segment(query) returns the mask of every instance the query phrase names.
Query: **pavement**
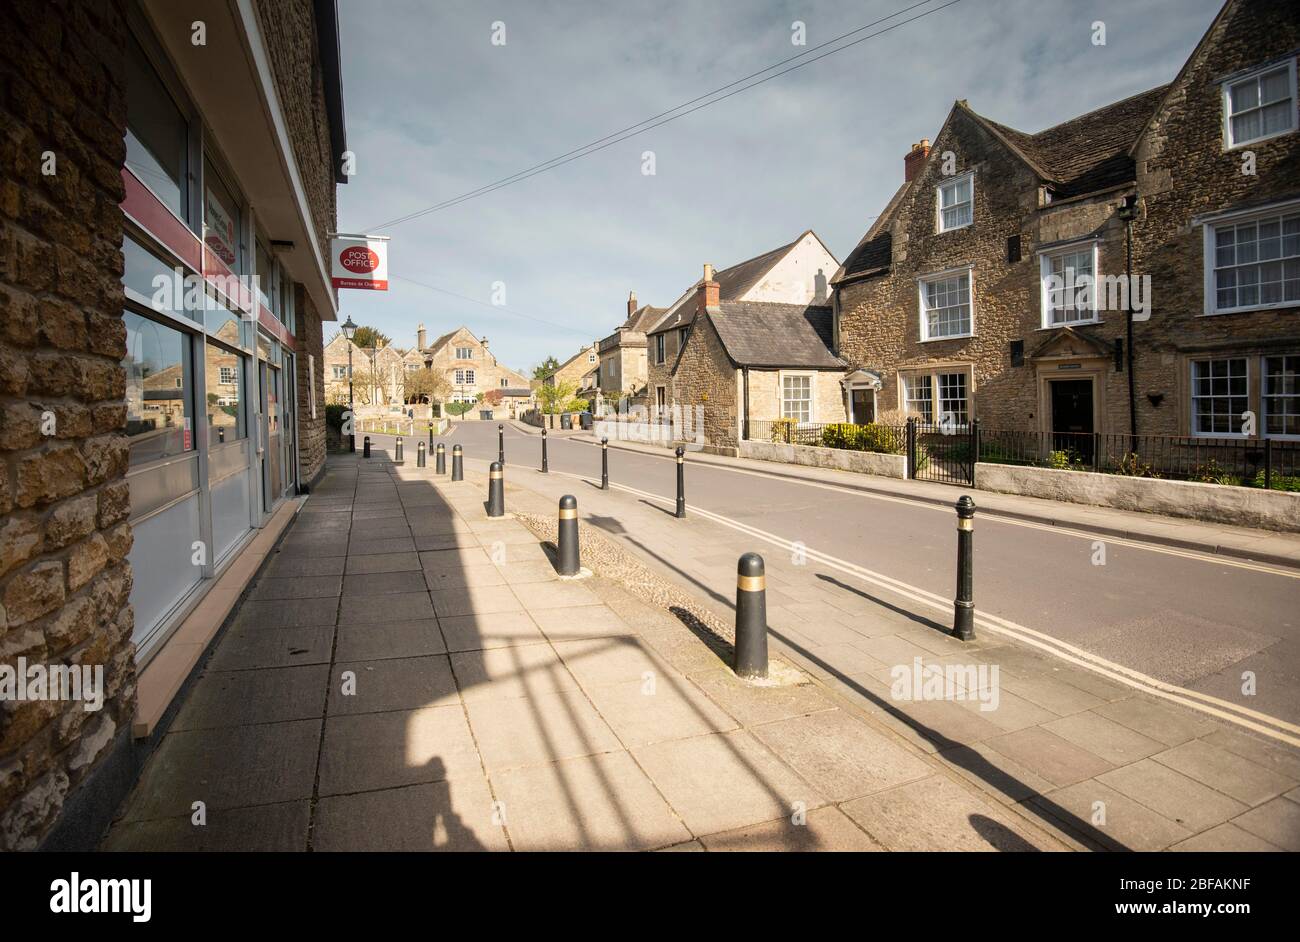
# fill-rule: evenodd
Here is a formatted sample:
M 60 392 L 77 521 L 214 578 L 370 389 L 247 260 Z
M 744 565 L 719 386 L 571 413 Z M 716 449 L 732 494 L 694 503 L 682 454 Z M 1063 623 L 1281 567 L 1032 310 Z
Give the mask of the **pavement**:
M 768 622 L 781 685 L 757 687 L 739 683 L 728 668 L 725 647 L 631 584 L 599 573 L 585 580 L 558 580 L 538 537 L 518 520 L 492 521 L 484 513 L 486 463 L 470 458 L 463 484 L 382 460 L 382 444 L 371 462 L 337 456 L 215 650 L 104 843 L 106 849 L 888 849 L 1300 849 L 1300 750 L 1240 724 L 1112 679 L 1022 642 L 986 633 L 963 645 L 941 623 L 829 566 L 768 554 Z M 507 462 L 507 509 L 546 516 L 561 492 L 577 493 L 585 539 L 610 541 L 724 622 L 730 617 L 736 559 L 754 540 L 699 513 L 678 521 L 654 501 Z M 948 690 L 926 688 L 935 668 Z M 899 689 L 904 677 L 923 681 L 911 692 Z
M 560 580 L 538 538 L 519 521 L 485 516 L 485 475 L 472 471 L 461 484 L 406 466 L 398 467 L 376 458 L 336 457 L 203 669 L 105 840 L 106 850 L 708 850 L 1065 849 L 1065 844 L 1022 812 L 983 795 L 932 758 L 846 707 L 814 680 L 787 668 L 781 686 L 757 687 L 739 683 L 712 646 L 667 612 L 640 601 L 608 578 Z M 512 488 L 507 498 L 546 512 L 548 502 Z

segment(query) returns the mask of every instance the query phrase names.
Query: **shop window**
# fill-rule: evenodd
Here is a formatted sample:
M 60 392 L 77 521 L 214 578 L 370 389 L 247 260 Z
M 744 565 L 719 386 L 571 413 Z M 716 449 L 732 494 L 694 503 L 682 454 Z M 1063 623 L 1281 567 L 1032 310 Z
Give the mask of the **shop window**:
M 236 352 L 210 342 L 205 345 L 206 365 L 206 411 L 210 434 L 209 439 L 213 447 L 246 437 L 247 424 L 244 409 L 242 356 Z
M 132 36 L 128 42 L 126 69 L 127 95 L 126 167 L 183 221 L 189 217 L 187 196 L 189 127 L 184 115 L 166 89 L 138 41 Z
M 188 335 L 129 310 L 123 315 L 127 331 L 127 352 L 122 363 L 126 373 L 127 434 L 130 438 L 130 465 L 134 467 L 193 451 L 191 339 Z

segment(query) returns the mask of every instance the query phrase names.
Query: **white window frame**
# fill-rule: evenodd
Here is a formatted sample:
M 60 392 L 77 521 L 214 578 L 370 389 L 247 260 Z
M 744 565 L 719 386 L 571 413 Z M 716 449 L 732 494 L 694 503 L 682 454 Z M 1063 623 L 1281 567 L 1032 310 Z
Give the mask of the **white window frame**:
M 1264 220 L 1275 216 L 1280 218 L 1300 212 L 1300 200 L 1288 200 L 1280 203 L 1244 211 L 1227 213 L 1193 221 L 1201 223 L 1203 234 L 1203 315 L 1208 316 L 1253 311 L 1293 308 L 1300 306 L 1300 302 L 1284 300 L 1268 304 L 1242 305 L 1229 308 L 1217 308 L 1217 278 L 1216 229 L 1221 226 L 1236 225 Z M 1280 256 L 1278 261 L 1285 261 L 1286 257 Z
M 1067 326 L 1074 326 L 1100 323 L 1098 290 L 1099 247 L 1096 240 L 1087 240 L 1057 247 L 1039 252 L 1040 268 L 1040 295 L 1041 325 L 1042 329 L 1052 329 Z M 1084 251 L 1090 251 L 1092 259 L 1091 317 L 1086 319 L 1065 321 L 1054 323 L 1051 318 L 1049 279 L 1052 273 L 1051 268 L 1053 260 L 1067 254 L 1077 254 Z
M 1252 382 L 1251 361 L 1259 358 L 1247 355 L 1227 354 L 1221 355 L 1196 357 L 1189 361 L 1188 367 L 1189 389 L 1188 399 L 1190 432 L 1192 437 L 1209 438 L 1247 438 L 1243 432 L 1202 432 L 1197 429 L 1197 400 L 1201 398 L 1217 398 L 1213 396 L 1200 397 L 1196 393 L 1196 368 L 1200 364 L 1223 360 L 1241 360 L 1245 365 L 1245 391 L 1246 411 L 1251 408 L 1252 398 L 1251 394 Z M 1241 422 L 1240 413 L 1236 413 L 1236 421 Z
M 956 231 L 973 225 L 974 217 L 974 200 L 975 192 L 974 171 L 970 170 L 944 179 L 935 186 L 935 232 L 940 233 Z M 965 179 L 969 179 L 970 185 L 970 194 L 969 198 L 970 210 L 970 221 L 957 226 L 945 227 L 943 220 L 942 191 L 946 188 L 955 186 Z
M 937 424 L 943 415 L 940 376 L 959 375 L 964 377 L 965 406 L 966 420 L 955 424 L 954 428 L 965 429 L 974 415 L 974 406 L 973 397 L 974 391 L 973 368 L 968 365 L 961 365 L 938 365 L 921 370 L 914 369 L 902 371 L 898 375 L 898 399 L 906 416 L 914 416 L 930 424 Z M 924 415 L 909 410 L 910 399 L 908 380 L 926 379 L 929 392 L 929 415 Z
M 920 342 L 936 342 L 975 337 L 975 282 L 973 266 L 966 266 L 920 276 L 917 280 L 919 320 Z M 964 274 L 968 277 L 969 330 L 964 333 L 930 337 L 928 327 L 926 288 L 928 284 L 956 277 Z
M 812 424 L 817 422 L 817 391 L 816 384 L 817 376 L 816 371 L 780 371 L 778 375 L 778 408 L 780 419 L 794 418 L 786 415 L 786 403 L 803 400 L 787 400 L 785 386 L 786 379 L 804 378 L 808 379 L 808 416 L 806 420 L 796 418 L 796 424 Z
M 1278 137 L 1293 133 L 1297 130 L 1297 82 L 1296 59 L 1293 57 L 1284 63 L 1274 62 L 1233 78 L 1224 80 L 1221 84 L 1221 92 L 1224 150 L 1228 151 L 1252 145 Z M 1234 139 L 1232 130 L 1231 87 L 1252 80 L 1258 81 L 1260 77 L 1267 73 L 1276 71 L 1284 67 L 1288 74 L 1290 108 L 1289 112 L 1290 122 L 1289 127 L 1255 138 L 1239 141 Z
M 455 360 L 466 360 L 473 359 L 473 347 L 455 347 Z
M 465 385 L 465 369 L 458 369 L 454 371 L 454 385 L 459 386 Z
M 1259 358 L 1259 427 L 1260 437 L 1284 441 L 1295 441 L 1300 440 L 1300 434 L 1292 434 L 1282 433 L 1272 434 L 1268 432 L 1268 413 L 1266 388 L 1267 370 L 1267 360 L 1271 358 L 1291 358 L 1300 359 L 1300 350 L 1293 352 L 1263 353 Z
M 468 385 L 471 386 L 476 385 L 476 373 L 474 368 L 467 368 L 464 370 L 465 376 L 465 381 L 464 385 Z

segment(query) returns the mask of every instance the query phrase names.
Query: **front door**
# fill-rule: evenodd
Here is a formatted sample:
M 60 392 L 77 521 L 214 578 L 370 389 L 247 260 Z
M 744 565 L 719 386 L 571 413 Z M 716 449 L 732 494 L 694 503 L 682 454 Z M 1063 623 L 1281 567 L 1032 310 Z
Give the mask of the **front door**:
M 1053 450 L 1065 452 L 1074 460 L 1091 461 L 1093 448 L 1093 381 L 1089 379 L 1079 380 L 1056 380 L 1050 382 L 1052 415 Z
M 851 390 L 852 400 L 852 422 L 860 425 L 875 423 L 875 395 L 873 390 L 865 388 L 856 388 Z

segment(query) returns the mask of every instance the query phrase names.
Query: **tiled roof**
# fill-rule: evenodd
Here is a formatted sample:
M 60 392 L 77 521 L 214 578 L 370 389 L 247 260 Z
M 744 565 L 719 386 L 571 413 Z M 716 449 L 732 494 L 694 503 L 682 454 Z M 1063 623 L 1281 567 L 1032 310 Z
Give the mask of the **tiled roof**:
M 667 308 L 644 305 L 638 309 L 621 325 L 619 329 L 644 332 L 669 310 Z
M 736 300 L 761 280 L 763 276 L 786 254 L 805 237 L 806 232 L 791 242 L 715 273 L 714 280 L 719 286 L 719 299 L 724 302 Z M 676 304 L 676 309 L 673 314 L 656 325 L 647 332 L 656 334 L 688 325 L 693 321 L 696 313 L 694 294 L 702 282 L 702 277 Z
M 832 312 L 829 307 L 763 302 L 724 302 L 717 307 L 710 307 L 707 313 L 731 359 L 739 366 L 789 368 L 843 369 L 845 364 L 831 353 Z
M 1128 150 L 1162 100 L 1168 86 L 1160 86 L 1130 97 L 1036 133 L 1027 134 L 971 112 L 1025 160 L 1044 180 L 1053 184 L 1053 193 L 1058 199 L 1081 195 L 1132 181 L 1135 174 L 1133 161 Z

